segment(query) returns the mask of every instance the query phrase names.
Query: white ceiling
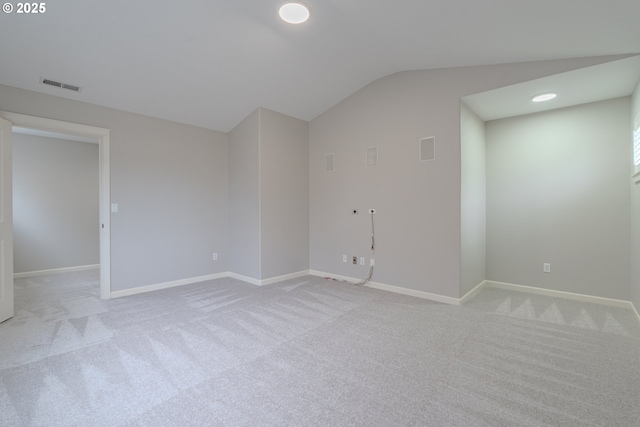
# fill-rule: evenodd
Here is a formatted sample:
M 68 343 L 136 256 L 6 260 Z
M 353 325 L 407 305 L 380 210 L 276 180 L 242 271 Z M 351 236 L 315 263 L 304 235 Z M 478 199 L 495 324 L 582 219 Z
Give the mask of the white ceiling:
M 277 10 L 282 0 L 201 0 L 179 1 L 155 0 L 59 0 L 46 2 L 46 13 L 37 15 L 0 14 L 0 84 L 13 86 L 227 132 L 260 105 L 308 121 L 372 81 L 398 71 L 630 53 L 640 53 L 640 0 L 627 0 L 306 0 L 312 11 L 310 22 L 295 27 L 279 20 Z M 39 84 L 40 76 L 82 86 L 81 94 Z
M 482 119 L 486 121 L 556 109 L 630 95 L 634 90 L 640 78 L 640 56 L 633 56 L 628 58 L 555 75 L 472 95 L 463 97 L 464 102 L 479 115 Z M 537 95 L 550 92 L 558 94 L 556 98 L 545 102 L 532 102 L 532 98 Z

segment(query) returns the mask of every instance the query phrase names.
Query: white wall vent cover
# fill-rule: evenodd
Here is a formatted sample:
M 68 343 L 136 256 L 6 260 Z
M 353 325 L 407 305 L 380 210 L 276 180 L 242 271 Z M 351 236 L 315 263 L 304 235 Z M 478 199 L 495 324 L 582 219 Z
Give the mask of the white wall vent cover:
M 335 168 L 335 155 L 334 153 L 330 153 L 325 155 L 325 172 L 334 172 Z
M 430 161 L 435 159 L 435 137 L 420 138 L 420 147 L 419 152 L 420 150 L 419 159 L 421 161 Z
M 374 167 L 378 167 L 378 148 L 379 147 L 376 146 L 372 147 L 368 147 L 366 153 L 366 166 L 367 168 Z
M 64 83 L 50 79 L 49 79 L 42 77 L 40 79 L 40 83 L 43 84 L 56 87 L 73 91 L 77 92 L 81 92 L 82 88 L 80 86 Z

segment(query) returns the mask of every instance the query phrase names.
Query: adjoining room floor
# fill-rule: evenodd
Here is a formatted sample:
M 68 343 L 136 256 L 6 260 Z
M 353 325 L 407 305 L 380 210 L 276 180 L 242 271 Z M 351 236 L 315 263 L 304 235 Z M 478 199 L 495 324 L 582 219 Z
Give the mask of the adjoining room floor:
M 107 301 L 99 299 L 98 271 L 16 279 L 16 317 L 0 325 L 0 426 L 57 425 L 110 426 L 230 425 L 234 426 L 315 425 L 542 426 L 635 426 L 640 418 L 640 324 L 629 310 L 496 289 L 486 289 L 465 306 L 457 307 L 309 276 L 260 288 L 228 278 Z

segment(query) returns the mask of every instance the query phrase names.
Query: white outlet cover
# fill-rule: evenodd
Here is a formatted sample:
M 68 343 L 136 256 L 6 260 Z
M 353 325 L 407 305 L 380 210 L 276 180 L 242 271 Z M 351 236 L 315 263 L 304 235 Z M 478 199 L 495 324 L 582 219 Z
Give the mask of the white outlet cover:
M 360 265 L 365 265 L 365 259 L 364 257 L 360 257 Z
M 346 263 L 348 259 L 347 256 L 348 255 L 343 255 L 342 260 L 345 264 Z

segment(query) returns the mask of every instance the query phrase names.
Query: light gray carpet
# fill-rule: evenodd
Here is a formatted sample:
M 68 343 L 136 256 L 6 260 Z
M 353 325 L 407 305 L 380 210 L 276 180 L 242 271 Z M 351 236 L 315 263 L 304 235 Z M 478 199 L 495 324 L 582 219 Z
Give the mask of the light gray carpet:
M 59 426 L 201 426 L 350 425 L 375 426 L 640 426 L 640 326 L 631 311 L 487 288 L 465 307 L 455 307 L 309 276 L 259 288 L 230 278 L 108 301 L 99 300 L 97 271 L 16 280 L 16 317 L 0 325 L 0 426 Z

